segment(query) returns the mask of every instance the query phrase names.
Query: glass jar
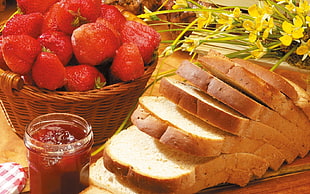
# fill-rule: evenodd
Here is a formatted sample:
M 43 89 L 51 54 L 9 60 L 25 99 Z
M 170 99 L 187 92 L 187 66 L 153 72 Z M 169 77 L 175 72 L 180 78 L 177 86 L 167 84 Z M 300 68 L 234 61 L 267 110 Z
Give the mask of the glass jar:
M 30 192 L 33 194 L 69 194 L 78 193 L 85 188 L 88 184 L 89 169 L 91 148 L 93 144 L 93 133 L 91 127 L 86 120 L 76 115 L 65 113 L 50 113 L 38 117 L 31 121 L 29 125 L 26 128 L 24 139 L 25 146 L 28 148 L 27 156 L 29 164 L 30 188 Z

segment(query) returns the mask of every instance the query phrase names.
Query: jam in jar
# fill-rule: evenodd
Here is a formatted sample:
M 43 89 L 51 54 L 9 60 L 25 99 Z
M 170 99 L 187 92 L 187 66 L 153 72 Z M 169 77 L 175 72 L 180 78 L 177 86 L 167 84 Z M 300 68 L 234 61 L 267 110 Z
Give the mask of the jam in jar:
M 33 194 L 75 194 L 80 192 L 88 185 L 88 181 L 90 157 L 91 148 L 93 144 L 93 134 L 90 125 L 82 118 L 73 114 L 63 113 L 51 113 L 37 117 L 27 126 L 24 139 L 24 143 L 28 150 L 28 155 L 30 183 L 30 192 Z

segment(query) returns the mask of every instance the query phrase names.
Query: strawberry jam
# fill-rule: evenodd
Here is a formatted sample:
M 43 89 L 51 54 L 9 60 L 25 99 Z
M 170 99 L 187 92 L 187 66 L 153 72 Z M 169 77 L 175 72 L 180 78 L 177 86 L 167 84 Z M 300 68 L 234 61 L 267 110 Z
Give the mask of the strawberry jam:
M 50 114 L 44 115 L 33 120 L 26 129 L 25 138 L 25 144 L 28 149 L 28 155 L 30 179 L 30 190 L 32 194 L 56 194 L 61 193 L 65 194 L 78 193 L 86 187 L 88 183 L 88 172 L 90 160 L 90 153 L 93 142 L 93 136 L 90 125 L 83 119 L 77 116 L 65 113 L 54 113 Z

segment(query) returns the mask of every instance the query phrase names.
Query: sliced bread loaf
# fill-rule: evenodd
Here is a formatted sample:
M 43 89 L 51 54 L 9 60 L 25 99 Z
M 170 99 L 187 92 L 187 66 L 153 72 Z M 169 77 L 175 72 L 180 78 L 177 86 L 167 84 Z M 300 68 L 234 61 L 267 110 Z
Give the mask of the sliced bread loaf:
M 244 153 L 228 154 L 223 154 L 217 157 L 198 157 L 180 152 L 168 146 L 161 143 L 156 139 L 138 130 L 134 125 L 123 131 L 109 139 L 104 150 L 104 164 L 107 169 L 139 188 L 159 193 L 194 193 L 204 188 L 226 182 L 245 186 L 255 174 L 260 176 L 264 174 L 268 166 L 267 162 L 263 159 L 253 154 Z
M 229 122 L 234 119 L 243 121 L 247 125 L 238 126 L 239 136 L 262 141 L 271 145 L 272 145 L 281 151 L 288 163 L 292 163 L 298 155 L 298 152 L 295 145 L 287 138 L 277 130 L 269 126 L 263 124 L 235 114 L 228 109 L 223 108 L 226 106 L 218 106 L 219 102 L 218 102 L 197 88 L 191 85 L 171 79 L 167 78 L 161 81 L 160 88 L 161 93 L 166 97 L 185 110 L 199 118 L 211 124 L 212 125 L 217 126 L 217 123 L 225 122 Z M 214 114 L 217 118 L 221 118 L 224 116 L 217 116 L 218 115 L 226 115 L 227 120 L 217 119 L 213 119 Z M 223 130 L 227 131 L 231 130 L 231 127 L 228 127 Z
M 180 150 L 189 154 L 201 156 L 210 156 L 208 144 L 208 140 L 201 136 L 204 132 L 213 127 L 199 119 L 194 117 L 178 108 L 175 104 L 167 100 L 163 100 L 161 106 L 159 103 L 158 108 L 165 109 L 169 105 L 170 110 L 166 112 L 171 113 L 169 117 L 165 121 L 161 116 L 160 118 L 155 114 L 144 109 L 140 106 L 133 112 L 131 119 L 133 124 L 140 130 L 157 139 L 162 143 L 170 146 L 174 149 Z M 271 145 L 259 140 L 250 139 L 245 137 L 240 137 L 233 135 L 227 133 L 224 137 L 224 141 L 219 149 L 218 154 L 247 153 L 252 153 L 265 159 L 268 163 L 271 169 L 276 170 L 282 165 L 286 158 L 283 155 L 278 149 Z M 185 119 L 192 118 L 190 122 L 182 121 L 181 117 L 174 116 L 180 112 Z M 180 121 L 180 125 L 174 125 L 179 119 Z M 191 129 L 197 129 L 194 131 L 201 131 L 200 134 L 195 132 Z M 169 119 L 172 116 L 177 120 Z
M 270 71 L 263 67 L 255 64 L 251 62 L 248 60 L 239 59 L 235 58 L 237 59 L 232 59 L 232 63 L 233 62 L 237 65 L 243 67 L 252 73 L 256 75 L 262 79 L 266 82 L 274 87 L 290 98 L 296 106 L 300 107 L 304 112 L 310 120 L 310 97 L 305 90 L 296 84 L 289 80 L 274 72 Z
M 309 131 L 310 122 L 306 115 L 298 108 L 294 105 L 292 101 L 277 89 L 265 81 L 249 71 L 242 67 L 237 65 L 232 61 L 222 57 L 214 56 L 205 56 L 199 55 L 198 60 L 202 65 L 206 69 L 213 74 L 213 75 L 226 82 L 265 105 L 266 105 L 276 111 L 284 117 L 289 120 L 297 124 L 299 127 Z M 310 134 L 303 134 L 306 136 Z
M 305 156 L 309 150 L 306 144 L 309 144 L 309 140 L 305 135 L 304 129 L 299 127 L 296 123 L 291 122 L 283 117 L 277 112 L 259 103 L 243 93 L 221 80 L 211 74 L 207 71 L 200 67 L 188 61 L 184 61 L 179 67 L 176 73 L 187 80 L 200 89 L 204 92 L 215 98 L 249 118 L 258 122 L 261 122 L 276 129 L 284 135 L 291 141 L 295 144 L 300 156 Z

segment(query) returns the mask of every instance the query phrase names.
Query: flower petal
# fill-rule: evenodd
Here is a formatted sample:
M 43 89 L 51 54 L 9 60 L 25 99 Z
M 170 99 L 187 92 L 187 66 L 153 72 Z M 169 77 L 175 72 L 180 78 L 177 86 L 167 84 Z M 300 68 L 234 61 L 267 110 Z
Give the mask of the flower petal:
M 279 39 L 282 43 L 283 45 L 288 46 L 290 45 L 292 41 L 292 37 L 288 35 L 285 35 L 279 38 Z

